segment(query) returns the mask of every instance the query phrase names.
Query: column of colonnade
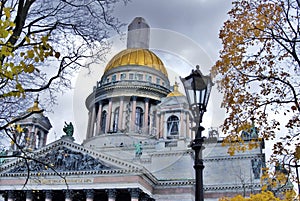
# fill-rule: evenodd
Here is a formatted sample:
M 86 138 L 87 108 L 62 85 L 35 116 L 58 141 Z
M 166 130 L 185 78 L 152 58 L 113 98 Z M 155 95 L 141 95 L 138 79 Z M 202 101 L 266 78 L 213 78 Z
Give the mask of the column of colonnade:
M 33 199 L 33 195 L 32 191 L 26 191 L 26 201 L 32 201 Z
M 96 124 L 96 133 L 93 135 L 99 135 L 101 131 L 101 125 L 102 113 L 102 109 L 103 105 L 102 102 L 99 102 L 99 104 L 97 116 L 96 121 L 97 121 Z
M 97 108 L 95 103 L 89 112 L 88 125 L 87 134 L 87 138 L 91 138 L 92 137 L 100 134 L 101 132 L 101 124 L 103 108 L 104 108 L 103 101 L 99 101 L 98 104 L 97 102 L 98 106 Z M 137 103 L 137 98 L 136 96 L 132 96 L 131 100 L 127 100 L 131 103 L 130 114 L 130 130 L 134 132 L 135 132 L 136 111 Z M 150 103 L 150 99 L 145 97 L 144 102 L 144 117 L 143 121 L 144 133 L 149 133 L 150 128 L 149 127 L 148 122 L 152 120 L 150 118 L 149 120 Z M 119 97 L 118 103 L 119 107 L 118 125 L 118 129 L 119 131 L 124 130 L 124 117 L 125 119 L 124 110 L 124 106 L 127 102 L 125 101 L 124 97 Z M 108 104 L 106 122 L 105 129 L 105 133 L 107 133 L 111 131 L 113 114 L 113 104 L 118 102 L 116 102 L 110 98 Z
M 87 189 L 89 190 L 85 190 L 86 196 L 86 201 L 93 201 L 94 197 L 94 190 L 92 189 Z
M 14 191 L 8 191 L 7 200 L 8 201 L 14 201 L 15 197 L 14 195 Z
M 92 121 L 91 117 L 91 113 L 89 110 L 88 115 L 88 121 L 87 132 L 86 139 L 89 139 L 90 138 L 92 134 L 91 135 L 91 130 L 90 129 Z
M 120 97 L 119 107 L 119 111 L 118 124 L 118 130 L 123 130 L 123 119 L 124 103 L 124 97 Z
M 90 136 L 93 137 L 94 136 L 95 126 L 95 122 L 96 112 L 96 108 L 97 107 L 93 106 L 91 116 L 90 132 Z
M 65 192 L 64 190 L 65 197 L 65 201 L 72 201 L 72 198 L 73 194 L 71 193 L 74 193 L 70 190 L 66 190 Z
M 117 193 L 116 189 L 109 189 L 106 191 L 108 196 L 108 201 L 115 201 Z
M 45 201 L 52 201 L 52 191 L 50 190 L 46 190 L 45 193 Z
M 144 128 L 147 128 L 144 130 L 147 134 L 149 131 L 148 124 L 149 118 L 148 120 L 149 110 L 149 98 L 145 98 L 144 105 L 144 111 L 145 109 L 144 116 Z
M 139 199 L 141 191 L 138 189 L 129 189 L 129 191 L 131 195 L 131 201 L 139 201 Z
M 135 132 L 133 131 L 135 131 L 135 126 L 136 112 L 136 103 L 137 97 L 133 96 L 135 97 L 132 97 L 132 105 L 131 112 L 132 110 L 131 117 L 131 124 L 130 122 L 131 127 L 131 131 Z

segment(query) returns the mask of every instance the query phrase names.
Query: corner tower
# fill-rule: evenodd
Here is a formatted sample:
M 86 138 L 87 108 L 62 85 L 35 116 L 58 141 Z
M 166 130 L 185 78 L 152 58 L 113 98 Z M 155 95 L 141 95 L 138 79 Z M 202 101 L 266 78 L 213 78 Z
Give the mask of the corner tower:
M 44 116 L 42 109 L 40 109 L 39 104 L 38 98 L 37 97 L 33 104 L 33 106 L 27 109 L 26 113 L 32 113 L 28 118 L 18 121 L 16 125 L 15 124 L 14 134 L 16 142 L 18 145 L 27 150 L 33 150 L 41 148 L 45 146 L 47 142 L 47 138 L 49 131 L 52 127 L 52 126 L 48 118 L 49 117 Z M 18 151 L 18 147 L 16 146 L 14 142 L 12 142 L 11 145 L 11 150 L 14 151 Z

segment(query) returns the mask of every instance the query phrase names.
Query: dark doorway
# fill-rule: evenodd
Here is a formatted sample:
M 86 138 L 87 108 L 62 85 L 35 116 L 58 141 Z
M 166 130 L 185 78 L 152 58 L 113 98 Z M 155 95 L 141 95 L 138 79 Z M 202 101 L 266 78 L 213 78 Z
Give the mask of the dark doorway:
M 119 192 L 116 198 L 116 201 L 131 201 L 131 197 L 129 193 L 130 192 Z
M 53 191 L 52 194 L 53 192 L 52 196 L 52 200 L 59 201 L 65 201 L 65 196 L 63 192 L 64 191 Z

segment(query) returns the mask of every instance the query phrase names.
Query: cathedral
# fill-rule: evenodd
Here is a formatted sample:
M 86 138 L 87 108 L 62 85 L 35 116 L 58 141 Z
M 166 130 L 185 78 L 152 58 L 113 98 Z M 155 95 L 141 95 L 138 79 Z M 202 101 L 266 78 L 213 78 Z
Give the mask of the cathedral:
M 195 193 L 194 153 L 190 146 L 191 141 L 196 134 L 190 129 L 194 125 L 192 114 L 185 95 L 179 91 L 177 83 L 170 84 L 167 70 L 161 58 L 149 49 L 150 28 L 144 18 L 137 17 L 128 25 L 127 48 L 114 56 L 107 64 L 103 73 L 88 97 L 85 103 L 88 110 L 88 122 L 85 140 L 80 144 L 74 142 L 72 123 L 66 122 L 63 130 L 65 134 L 60 139 L 48 144 L 47 136 L 52 126 L 49 119 L 40 111 L 38 98 L 27 112 L 37 112 L 28 118 L 20 121 L 16 127 L 16 143 L 12 143 L 9 152 L 22 155 L 20 148 L 30 154 L 33 160 L 11 159 L 1 163 L 0 168 L 0 193 L 5 201 L 123 201 L 193 201 Z M 204 197 L 206 201 L 213 201 L 225 196 L 233 196 L 239 194 L 246 196 L 259 191 L 261 187 L 260 178 L 265 161 L 263 141 L 257 148 L 230 156 L 227 152 L 228 147 L 223 145 L 217 129 L 210 129 L 204 144 Z M 258 136 L 250 134 L 245 136 L 245 143 L 249 143 Z

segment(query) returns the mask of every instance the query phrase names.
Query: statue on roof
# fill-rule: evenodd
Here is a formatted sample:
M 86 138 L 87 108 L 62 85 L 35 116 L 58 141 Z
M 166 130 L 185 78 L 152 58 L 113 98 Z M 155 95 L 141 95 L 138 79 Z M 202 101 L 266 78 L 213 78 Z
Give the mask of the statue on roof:
M 142 148 L 143 150 L 142 146 L 142 142 L 140 141 L 139 143 L 135 144 L 134 143 L 135 149 L 135 156 L 138 158 L 140 158 L 142 154 Z
M 65 122 L 65 126 L 64 126 L 63 130 L 66 134 L 68 136 L 72 137 L 74 132 L 74 128 L 72 122 L 69 123 L 69 124 Z

